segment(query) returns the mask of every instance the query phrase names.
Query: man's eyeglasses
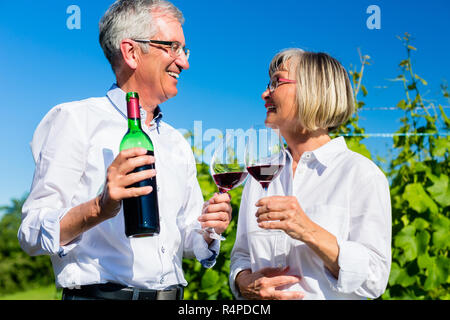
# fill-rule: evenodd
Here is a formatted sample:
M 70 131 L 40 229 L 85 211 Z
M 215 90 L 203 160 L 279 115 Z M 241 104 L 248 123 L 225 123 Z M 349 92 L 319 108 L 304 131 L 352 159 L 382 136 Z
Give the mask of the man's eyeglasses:
M 271 94 L 277 89 L 277 87 L 283 84 L 290 83 L 296 83 L 296 80 L 293 80 L 281 78 L 276 78 L 276 77 L 272 79 L 268 82 L 267 88 Z
M 180 42 L 176 41 L 162 41 L 158 40 L 138 39 L 132 39 L 133 41 L 141 43 L 152 44 L 159 44 L 163 45 L 170 46 L 171 51 L 170 52 L 172 56 L 176 58 L 180 56 L 183 51 L 186 56 L 186 59 L 189 59 L 190 54 L 190 50 L 185 47 L 182 46 Z

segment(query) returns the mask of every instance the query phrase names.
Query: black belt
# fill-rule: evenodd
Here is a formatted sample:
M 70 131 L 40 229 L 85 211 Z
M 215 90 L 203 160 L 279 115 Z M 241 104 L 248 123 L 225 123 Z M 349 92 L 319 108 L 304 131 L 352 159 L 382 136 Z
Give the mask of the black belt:
M 127 287 L 113 283 L 106 283 L 104 284 L 97 284 L 81 286 L 81 288 L 70 289 L 66 288 L 63 289 L 63 296 L 74 296 L 106 300 L 183 300 L 183 287 L 179 285 L 171 289 L 161 290 L 142 289 Z

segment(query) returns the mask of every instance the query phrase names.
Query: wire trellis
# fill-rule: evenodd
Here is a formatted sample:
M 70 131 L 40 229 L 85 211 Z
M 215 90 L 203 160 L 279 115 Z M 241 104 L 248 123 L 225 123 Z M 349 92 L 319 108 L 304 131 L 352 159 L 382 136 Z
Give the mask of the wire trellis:
M 387 111 L 404 111 L 403 109 L 393 106 L 395 107 L 363 107 L 357 111 L 380 111 L 378 110 Z M 413 110 L 415 111 L 420 111 L 424 109 L 424 108 L 420 107 L 418 107 Z M 440 106 L 444 109 L 450 109 L 450 106 Z M 434 107 L 429 106 L 427 107 L 425 107 L 425 109 L 431 109 Z M 436 106 L 435 108 L 437 108 Z
M 406 137 L 413 136 L 449 136 L 450 134 L 447 132 L 437 132 L 435 133 L 338 133 L 337 135 L 341 136 L 350 137 L 363 137 L 367 138 L 371 137 L 388 138 L 392 138 L 396 136 L 408 136 Z

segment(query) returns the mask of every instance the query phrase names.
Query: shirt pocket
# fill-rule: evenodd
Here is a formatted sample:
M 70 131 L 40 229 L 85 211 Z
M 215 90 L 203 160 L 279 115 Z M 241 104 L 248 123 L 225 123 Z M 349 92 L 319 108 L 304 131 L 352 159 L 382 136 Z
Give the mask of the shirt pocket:
M 304 211 L 311 220 L 335 236 L 339 240 L 345 239 L 348 232 L 348 225 L 349 209 L 344 207 L 332 205 L 325 205 L 322 204 L 310 206 L 304 209 Z

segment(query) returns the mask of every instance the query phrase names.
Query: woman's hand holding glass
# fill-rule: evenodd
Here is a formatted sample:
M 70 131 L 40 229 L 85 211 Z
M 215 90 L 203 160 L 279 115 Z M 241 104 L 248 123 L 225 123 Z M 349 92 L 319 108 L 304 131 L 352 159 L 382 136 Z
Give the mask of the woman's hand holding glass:
M 298 276 L 288 275 L 289 267 L 281 268 L 275 268 L 267 267 L 254 272 L 247 270 L 241 271 L 236 278 L 236 284 L 241 295 L 246 299 L 259 300 L 295 300 L 304 298 L 304 293 L 297 291 L 283 291 L 276 288 L 292 285 L 297 283 L 302 279 Z
M 306 239 L 313 228 L 311 221 L 304 212 L 299 203 L 297 198 L 293 196 L 273 196 L 260 199 L 256 204 L 257 210 L 256 214 L 258 226 L 265 229 L 275 229 L 282 230 L 292 238 L 300 241 L 307 242 L 308 239 Z

